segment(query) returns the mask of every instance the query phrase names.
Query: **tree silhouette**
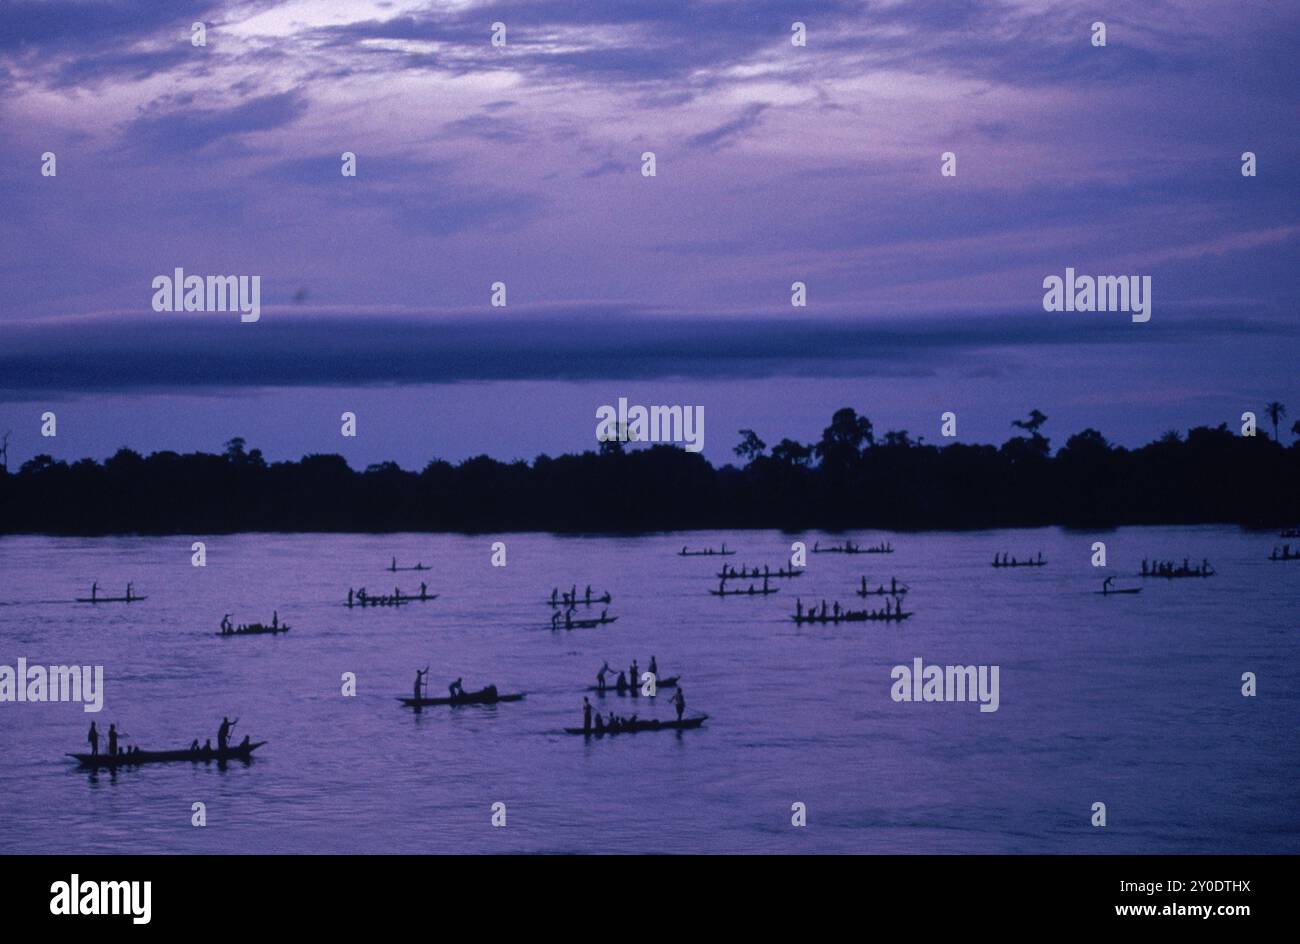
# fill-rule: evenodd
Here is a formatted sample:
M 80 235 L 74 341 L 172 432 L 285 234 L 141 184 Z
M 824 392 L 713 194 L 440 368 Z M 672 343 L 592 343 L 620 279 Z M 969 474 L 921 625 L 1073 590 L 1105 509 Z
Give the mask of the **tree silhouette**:
M 752 429 L 742 429 L 738 431 L 742 438 L 741 442 L 733 450 L 734 454 L 746 460 L 751 461 L 763 455 L 766 445 Z
M 1278 429 L 1281 418 L 1285 416 L 1287 411 L 1284 405 L 1277 401 L 1273 401 L 1266 405 L 1265 410 L 1266 414 L 1270 419 L 1274 428 L 1274 441 L 1280 443 Z
M 924 444 L 902 431 L 889 431 L 876 446 L 870 420 L 847 408 L 837 411 L 816 445 L 785 438 L 769 449 L 748 429 L 736 451 L 747 463 L 714 467 L 702 456 L 664 443 L 625 451 L 618 442 L 602 443 L 598 450 L 508 463 L 480 455 L 458 463 L 432 459 L 418 473 L 384 461 L 354 471 L 342 456 L 329 454 L 269 463 L 238 436 L 217 453 L 161 451 L 145 456 L 124 448 L 101 462 L 86 458 L 70 463 L 42 454 L 26 460 L 16 472 L 0 472 L 0 533 L 99 534 L 191 534 L 260 531 L 344 532 L 457 531 L 639 532 L 700 528 L 979 528 L 1057 524 L 1085 528 L 1125 524 L 1233 522 L 1258 528 L 1300 521 L 1300 443 L 1282 450 L 1261 439 L 1236 436 L 1227 426 L 1191 428 L 1183 438 L 1172 431 L 1137 449 L 1118 448 L 1093 428 L 1071 435 L 1055 456 L 1041 430 L 1047 418 L 1037 410 L 1015 424 L 1022 431 L 1000 447 L 968 443 Z

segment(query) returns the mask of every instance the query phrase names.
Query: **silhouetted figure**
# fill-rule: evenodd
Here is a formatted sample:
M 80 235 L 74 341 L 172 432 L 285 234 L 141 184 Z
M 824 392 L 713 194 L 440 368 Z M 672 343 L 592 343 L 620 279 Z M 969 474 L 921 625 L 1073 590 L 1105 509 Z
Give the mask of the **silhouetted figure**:
M 648 667 L 648 671 L 658 679 L 658 671 L 656 657 L 652 654 Z
M 94 721 L 92 721 L 87 737 L 87 739 L 91 747 L 91 753 L 93 757 L 98 755 L 99 734 Z
M 417 702 L 421 700 L 424 680 L 428 673 L 429 667 L 423 670 L 418 670 L 414 684 L 414 698 Z
M 632 687 L 635 689 L 639 684 L 640 675 L 636 659 L 634 657 L 629 672 L 629 677 Z
M 626 677 L 624 672 L 620 671 L 617 678 L 616 685 L 616 690 L 620 692 L 625 692 L 628 686 Z
M 193 754 L 199 753 L 200 749 L 199 743 L 197 738 L 195 738 L 189 747 L 189 752 Z
M 464 697 L 465 693 L 462 684 L 462 677 L 459 677 L 449 685 L 449 690 L 450 696 L 453 700 Z
M 97 590 L 97 582 L 92 583 L 91 598 L 92 603 L 96 602 Z
M 599 733 L 604 731 L 605 727 L 604 721 L 601 714 L 597 712 L 594 717 L 594 728 L 595 732 Z
M 349 588 L 347 598 L 347 607 L 352 608 L 354 604 L 354 592 L 352 588 Z
M 606 660 L 597 674 L 597 690 L 603 693 L 606 689 L 606 675 L 614 672 L 608 665 Z
M 592 724 L 592 715 L 593 709 L 587 697 L 584 696 L 583 711 L 583 730 L 584 734 L 590 733 Z
M 210 756 L 212 752 L 211 738 L 206 739 L 201 753 L 205 756 Z
M 251 749 L 251 739 L 249 735 L 245 735 L 239 745 L 239 751 L 247 751 Z
M 219 727 L 218 736 L 218 752 L 224 752 L 227 750 L 230 733 L 234 726 L 238 723 L 238 719 L 232 723 L 227 717 L 223 717 L 223 721 Z
M 128 582 L 126 592 L 126 601 L 131 602 L 133 598 L 133 583 Z
M 685 706 L 685 701 L 682 688 L 679 685 L 669 703 L 675 706 L 677 721 L 681 722 Z
M 118 733 L 115 724 L 110 724 L 107 740 L 108 755 L 111 757 L 116 756 L 118 752 Z

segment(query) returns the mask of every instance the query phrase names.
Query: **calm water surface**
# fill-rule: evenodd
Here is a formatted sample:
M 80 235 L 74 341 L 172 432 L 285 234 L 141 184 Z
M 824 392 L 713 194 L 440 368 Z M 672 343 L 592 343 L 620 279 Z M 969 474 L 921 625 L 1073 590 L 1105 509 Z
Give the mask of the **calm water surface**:
M 208 567 L 190 566 L 190 538 L 0 538 L 0 663 L 103 664 L 107 704 L 97 716 L 71 704 L 0 704 L 0 852 L 1040 852 L 1061 853 L 1300 852 L 1298 631 L 1300 563 L 1269 563 L 1273 536 L 1200 528 L 1133 528 L 1097 535 L 1056 530 L 848 535 L 864 546 L 888 538 L 895 555 L 810 555 L 807 573 L 772 597 L 719 599 L 706 594 L 723 559 L 676 557 L 682 544 L 738 547 L 730 564 L 784 564 L 793 539 L 838 543 L 844 536 L 743 532 L 635 537 L 257 534 L 206 538 Z M 701 731 L 647 733 L 585 742 L 560 730 L 581 723 L 582 692 L 604 659 L 621 668 L 656 655 L 662 675 L 681 674 L 689 711 L 711 716 Z M 179 747 L 214 736 L 223 713 L 241 718 L 235 734 L 269 742 L 249 765 L 171 764 L 89 775 L 63 754 L 82 748 L 89 721 L 114 722 L 144 749 Z M 889 698 L 891 668 L 920 656 L 928 663 L 999 664 L 1001 710 L 982 714 L 974 703 L 898 704 Z M 796 597 L 861 605 L 852 592 L 861 575 L 910 583 L 908 623 L 797 627 L 788 619 Z M 1096 539 L 1108 542 L 1111 574 L 1133 575 L 1143 556 L 1210 558 L 1220 575 L 1208 580 L 1144 581 L 1141 595 L 1103 598 L 1088 556 Z M 521 703 L 412 712 L 397 703 L 426 664 L 438 695 L 452 677 L 529 694 Z M 544 600 L 555 585 L 610 589 L 615 625 L 552 633 Z M 440 599 L 395 609 L 350 610 L 340 605 L 348 587 L 411 592 L 423 578 Z M 273 608 L 294 628 L 286 636 L 216 637 L 223 612 L 242 622 L 269 620 Z M 128 606 L 74 604 L 94 580 L 117 594 L 129 579 L 149 600 Z M 999 550 L 1024 557 L 1042 550 L 1049 567 L 994 571 L 989 560 Z M 669 717 L 664 695 L 655 700 L 605 699 L 622 713 Z M 435 566 L 431 573 L 386 573 L 391 555 Z M 489 566 L 491 541 L 506 541 L 508 567 Z M 1091 803 L 1107 803 L 1109 827 L 1089 826 Z M 1241 697 L 1242 672 L 1258 673 L 1259 697 Z M 792 802 L 807 803 L 808 827 L 790 827 Z M 193 802 L 207 804 L 208 826 L 190 826 Z M 505 802 L 508 827 L 490 826 L 490 807 Z M 357 675 L 357 697 L 340 696 L 344 672 Z

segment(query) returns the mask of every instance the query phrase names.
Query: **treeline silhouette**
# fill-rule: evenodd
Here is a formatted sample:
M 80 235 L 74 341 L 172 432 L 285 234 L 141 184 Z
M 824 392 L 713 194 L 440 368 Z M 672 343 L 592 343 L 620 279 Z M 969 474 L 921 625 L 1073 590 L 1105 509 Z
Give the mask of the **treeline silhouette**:
M 482 455 L 455 465 L 436 459 L 417 473 L 387 461 L 356 472 L 339 455 L 310 455 L 297 462 L 268 462 L 241 439 L 230 440 L 222 454 L 158 452 L 146 457 L 125 448 L 101 463 L 87 458 L 70 464 L 40 454 L 13 473 L 0 469 L 0 533 L 97 534 L 196 534 L 247 531 L 385 532 L 398 530 L 484 532 L 535 530 L 628 532 L 701 528 L 826 528 L 960 529 L 1054 524 L 1083 527 L 1135 524 L 1235 523 L 1256 528 L 1300 523 L 1300 445 L 1281 446 L 1277 435 L 1237 436 L 1224 425 L 1168 433 L 1138 450 L 1112 446 L 1093 428 L 1074 434 L 1053 454 L 1042 429 L 1048 417 L 1037 411 L 1011 424 L 1020 430 L 1001 446 L 952 443 L 938 446 L 914 440 L 905 430 L 876 435 L 870 419 L 844 407 L 814 444 L 784 439 L 770 448 L 752 430 L 743 430 L 735 452 L 742 464 L 714 467 L 700 455 L 674 446 L 602 443 L 597 451 L 506 463 Z

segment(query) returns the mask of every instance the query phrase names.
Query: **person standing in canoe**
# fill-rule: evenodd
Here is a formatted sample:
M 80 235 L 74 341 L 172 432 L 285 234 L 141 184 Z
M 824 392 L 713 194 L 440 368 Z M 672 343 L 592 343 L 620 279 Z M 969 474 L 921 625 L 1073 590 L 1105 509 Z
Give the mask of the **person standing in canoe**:
M 465 697 L 465 693 L 462 684 L 462 677 L 458 677 L 454 682 L 449 685 L 449 691 L 450 697 L 454 700 Z
M 110 757 L 115 756 L 118 752 L 118 735 L 115 724 L 110 724 L 107 739 L 107 744 L 108 754 Z
M 629 679 L 632 687 L 635 691 L 639 683 L 640 675 L 637 660 L 634 658 L 631 664 Z
M 592 722 L 592 713 L 593 709 L 588 698 L 584 696 L 583 715 L 583 734 L 590 734 Z
M 96 602 L 97 588 L 97 582 L 92 582 L 91 599 L 92 603 Z
M 424 670 L 417 670 L 417 674 L 414 685 L 414 699 L 417 703 L 421 700 L 424 677 L 428 675 L 429 667 Z
M 126 594 L 126 601 L 131 602 L 133 598 L 133 583 L 129 582 L 127 585 Z
M 88 733 L 87 740 L 91 747 L 91 752 L 92 756 L 98 756 L 99 733 L 93 720 Z
M 676 710 L 677 721 L 681 722 L 685 706 L 685 701 L 682 688 L 679 686 L 670 700 L 670 704 L 674 706 Z
M 653 653 L 649 663 L 648 670 L 657 680 L 658 676 L 658 671 L 656 658 Z
M 607 686 L 605 676 L 613 672 L 606 659 L 596 676 L 597 682 L 597 690 L 601 692 L 605 691 Z
M 218 736 L 218 752 L 225 752 L 228 748 L 228 744 L 230 733 L 234 726 L 239 722 L 237 718 L 233 723 L 227 717 L 223 716 L 223 721 L 219 727 Z

